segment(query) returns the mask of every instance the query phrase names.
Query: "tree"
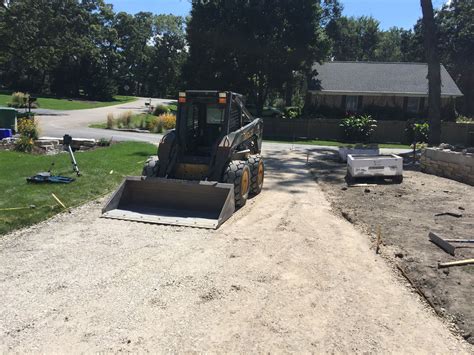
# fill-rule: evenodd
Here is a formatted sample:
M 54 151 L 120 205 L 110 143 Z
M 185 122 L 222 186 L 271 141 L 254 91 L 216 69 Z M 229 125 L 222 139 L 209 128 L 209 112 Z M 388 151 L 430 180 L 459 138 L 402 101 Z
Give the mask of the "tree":
M 343 61 L 355 60 L 360 61 L 365 61 L 376 60 L 376 55 L 381 37 L 379 26 L 379 22 L 373 18 L 364 16 L 358 18 L 341 16 L 343 17 L 336 17 L 326 25 L 326 32 L 331 41 L 332 50 L 330 55 L 331 59 Z
M 151 50 L 148 71 L 147 85 L 150 96 L 162 97 L 175 96 L 179 90 L 183 88 L 182 68 L 187 57 L 185 32 L 184 27 L 185 23 L 183 18 L 170 15 L 158 15 L 154 21 L 154 35 L 153 39 L 154 45 Z
M 295 2 L 284 0 L 254 0 L 243 2 L 236 0 L 218 0 L 210 2 L 193 2 L 187 35 L 190 51 L 189 59 L 186 66 L 186 76 L 191 87 L 222 90 L 230 88 L 248 95 L 255 103 L 260 113 L 270 91 L 280 91 L 284 85 L 290 85 L 296 72 L 303 72 L 309 76 L 313 63 L 325 57 L 328 46 L 320 25 L 322 11 L 318 2 L 313 0 L 302 0 Z
M 464 104 L 459 107 L 465 114 L 474 115 L 474 20 L 474 0 L 452 0 L 439 11 L 436 16 L 439 32 L 439 47 L 441 59 L 459 86 L 464 95 L 462 100 Z
M 433 7 L 431 0 L 421 0 L 421 4 L 423 15 L 423 30 L 425 47 L 428 64 L 428 78 L 429 84 L 428 113 L 430 121 L 430 128 L 428 140 L 429 144 L 434 145 L 439 145 L 441 142 L 441 83 L 440 64 L 437 47 L 437 28 L 435 23 Z
M 386 31 L 382 31 L 379 36 L 380 40 L 375 50 L 375 58 L 377 61 L 394 62 L 402 61 L 402 39 L 403 29 L 393 27 Z

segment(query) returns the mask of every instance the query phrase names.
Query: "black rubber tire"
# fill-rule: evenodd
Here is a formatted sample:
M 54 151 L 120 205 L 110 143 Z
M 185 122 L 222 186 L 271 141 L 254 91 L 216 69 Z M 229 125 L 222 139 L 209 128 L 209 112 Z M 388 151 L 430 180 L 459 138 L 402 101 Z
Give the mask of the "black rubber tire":
M 250 169 L 251 175 L 250 195 L 255 196 L 261 193 L 263 187 L 264 181 L 264 177 L 263 175 L 262 180 L 260 183 L 258 178 L 259 168 L 262 164 L 263 172 L 264 176 L 265 166 L 263 158 L 259 155 L 252 155 L 248 160 L 248 164 Z
M 158 175 L 159 165 L 159 160 L 158 156 L 150 156 L 146 162 L 142 172 L 142 176 L 147 177 L 155 177 Z
M 236 160 L 229 163 L 224 173 L 223 178 L 223 182 L 235 185 L 234 186 L 234 195 L 236 209 L 245 206 L 249 195 L 250 189 L 250 184 L 251 174 L 250 169 L 246 161 L 242 161 Z M 246 191 L 243 191 L 242 186 L 243 178 L 246 173 L 248 180 Z

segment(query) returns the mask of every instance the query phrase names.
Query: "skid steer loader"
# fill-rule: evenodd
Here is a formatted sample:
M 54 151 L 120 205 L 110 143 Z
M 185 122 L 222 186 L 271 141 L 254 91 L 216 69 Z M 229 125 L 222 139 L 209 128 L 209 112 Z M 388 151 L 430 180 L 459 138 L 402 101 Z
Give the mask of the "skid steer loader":
M 264 162 L 260 155 L 262 145 L 263 123 L 262 119 L 254 119 L 245 107 L 242 96 L 232 92 L 206 91 L 189 91 L 179 93 L 176 129 L 168 132 L 162 139 L 158 149 L 158 156 L 150 157 L 146 163 L 141 177 L 128 177 L 113 195 L 103 210 L 103 217 L 151 223 L 216 229 L 232 216 L 236 209 L 245 206 L 249 195 L 256 195 L 261 192 L 264 180 Z

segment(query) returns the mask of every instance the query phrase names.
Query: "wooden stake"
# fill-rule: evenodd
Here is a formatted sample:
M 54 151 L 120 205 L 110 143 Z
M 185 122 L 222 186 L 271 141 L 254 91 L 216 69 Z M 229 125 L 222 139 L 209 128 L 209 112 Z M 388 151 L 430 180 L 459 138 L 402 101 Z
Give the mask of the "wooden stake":
M 52 195 L 52 196 L 58 203 L 59 204 L 65 209 L 67 209 L 67 208 L 61 201 L 53 192 Z
M 377 229 L 377 233 L 376 250 L 376 254 L 378 254 L 380 253 L 381 237 L 381 229 L 380 224 Z
M 438 268 L 445 268 L 455 266 L 463 266 L 467 265 L 474 264 L 474 259 L 465 259 L 467 260 L 453 261 L 455 262 L 440 263 L 438 264 Z

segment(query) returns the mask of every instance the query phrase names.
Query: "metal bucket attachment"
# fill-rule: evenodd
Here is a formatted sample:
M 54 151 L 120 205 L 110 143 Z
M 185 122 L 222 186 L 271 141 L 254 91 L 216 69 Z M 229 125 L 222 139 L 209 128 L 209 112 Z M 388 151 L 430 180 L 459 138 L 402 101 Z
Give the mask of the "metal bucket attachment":
M 110 199 L 103 210 L 103 217 L 108 218 L 158 224 L 194 227 L 212 229 L 216 229 L 232 216 L 235 211 L 234 194 L 234 185 L 217 183 L 156 178 L 128 177 Z

